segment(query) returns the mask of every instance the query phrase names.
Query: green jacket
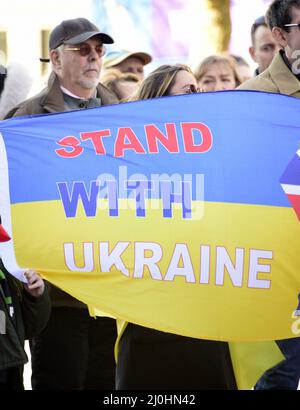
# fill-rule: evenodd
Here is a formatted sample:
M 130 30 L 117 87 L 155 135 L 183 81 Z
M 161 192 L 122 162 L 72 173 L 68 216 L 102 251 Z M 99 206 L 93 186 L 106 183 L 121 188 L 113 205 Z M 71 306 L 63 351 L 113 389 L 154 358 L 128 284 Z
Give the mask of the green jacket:
M 0 312 L 1 316 L 0 339 L 0 371 L 6 369 L 16 367 L 19 369 L 20 377 L 18 388 L 23 388 L 23 379 L 22 381 L 23 366 L 28 360 L 24 348 L 24 340 L 31 338 L 38 333 L 45 327 L 50 315 L 50 301 L 47 286 L 43 295 L 38 298 L 33 297 L 23 288 L 23 284 L 7 272 L 0 261 L 1 270 L 5 273 L 11 291 L 14 308 L 14 315 L 15 321 L 11 320 L 4 298 L 4 293 L 0 284 Z

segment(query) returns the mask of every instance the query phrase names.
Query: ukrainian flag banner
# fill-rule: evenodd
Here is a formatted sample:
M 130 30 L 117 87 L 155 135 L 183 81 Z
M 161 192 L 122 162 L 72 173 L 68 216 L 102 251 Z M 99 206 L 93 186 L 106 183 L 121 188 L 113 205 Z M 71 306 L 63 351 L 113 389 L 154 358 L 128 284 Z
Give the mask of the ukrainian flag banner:
M 260 341 L 294 337 L 300 334 L 298 297 L 300 290 L 300 255 L 299 248 L 300 226 L 300 161 L 298 147 L 300 136 L 300 101 L 290 97 L 260 92 L 235 91 L 178 96 L 135 102 L 80 111 L 12 119 L 0 123 L 1 140 L 0 211 L 3 225 L 14 239 L 0 246 L 1 256 L 8 270 L 30 267 L 40 271 L 46 279 L 87 304 L 118 318 L 156 329 L 198 338 L 231 341 Z

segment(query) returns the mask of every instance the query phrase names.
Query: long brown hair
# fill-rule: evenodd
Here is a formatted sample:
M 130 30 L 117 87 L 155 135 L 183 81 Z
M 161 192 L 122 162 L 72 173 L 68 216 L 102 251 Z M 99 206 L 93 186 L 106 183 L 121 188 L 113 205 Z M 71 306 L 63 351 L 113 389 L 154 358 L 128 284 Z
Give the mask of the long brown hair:
M 159 67 L 149 74 L 142 82 L 140 87 L 138 91 L 130 100 L 141 100 L 155 98 L 164 96 L 168 96 L 173 85 L 175 81 L 176 76 L 179 71 L 184 70 L 192 74 L 193 74 L 192 70 L 187 66 L 183 64 L 177 64 L 173 65 L 163 65 Z

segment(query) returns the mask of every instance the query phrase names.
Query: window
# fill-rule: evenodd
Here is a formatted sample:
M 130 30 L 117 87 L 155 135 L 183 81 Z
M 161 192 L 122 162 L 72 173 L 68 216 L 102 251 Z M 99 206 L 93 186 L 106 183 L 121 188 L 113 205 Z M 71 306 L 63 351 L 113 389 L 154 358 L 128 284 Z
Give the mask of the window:
M 3 31 L 0 31 L 0 65 L 2 65 L 6 66 L 7 62 L 7 33 Z
M 42 30 L 41 33 L 41 53 L 40 57 L 43 58 L 48 58 L 49 54 L 49 42 L 50 30 Z M 49 67 L 49 64 L 44 62 L 41 62 L 41 74 L 44 75 L 46 74 Z

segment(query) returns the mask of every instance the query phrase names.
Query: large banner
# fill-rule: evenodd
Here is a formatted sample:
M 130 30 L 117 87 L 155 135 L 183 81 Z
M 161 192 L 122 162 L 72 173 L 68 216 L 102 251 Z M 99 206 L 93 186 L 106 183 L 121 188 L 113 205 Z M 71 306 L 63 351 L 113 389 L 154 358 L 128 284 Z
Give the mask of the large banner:
M 13 241 L 0 245 L 1 256 L 8 270 L 18 271 L 18 267 L 37 269 L 48 280 L 87 304 L 115 317 L 149 327 L 193 337 L 229 341 L 258 341 L 294 337 L 300 334 L 299 318 L 300 266 L 300 161 L 298 147 L 300 136 L 300 101 L 291 97 L 258 92 L 234 91 L 179 96 L 135 102 L 80 111 L 14 119 L 1 122 L 0 185 L 0 211 L 3 225 L 12 236 Z

